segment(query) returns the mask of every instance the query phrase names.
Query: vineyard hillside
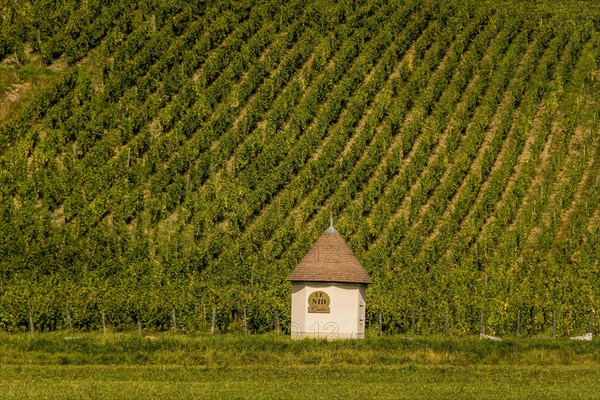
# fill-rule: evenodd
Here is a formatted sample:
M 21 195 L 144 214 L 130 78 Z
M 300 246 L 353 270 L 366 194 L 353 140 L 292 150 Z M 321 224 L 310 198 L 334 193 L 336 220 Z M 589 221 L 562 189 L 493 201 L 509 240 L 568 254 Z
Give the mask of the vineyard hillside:
M 0 331 L 75 329 L 176 329 L 191 331 L 289 331 L 290 286 L 285 278 L 328 226 L 330 219 L 374 280 L 367 292 L 367 323 L 389 332 L 475 334 L 484 326 L 486 334 L 579 335 L 599 326 L 593 317 L 600 304 L 600 6 L 594 1 L 446 1 L 424 0 L 314 1 L 310 0 L 218 1 L 77 1 L 37 2 L 26 0 L 0 3 Z

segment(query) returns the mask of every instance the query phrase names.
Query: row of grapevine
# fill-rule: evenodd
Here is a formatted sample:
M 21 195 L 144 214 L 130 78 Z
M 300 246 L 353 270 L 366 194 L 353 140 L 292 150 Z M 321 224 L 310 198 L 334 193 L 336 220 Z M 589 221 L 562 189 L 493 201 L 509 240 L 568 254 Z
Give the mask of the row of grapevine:
M 352 5 L 325 1 L 192 3 L 175 0 L 161 3 L 85 2 L 30 5 L 3 6 L 0 50 L 6 68 L 42 63 L 59 70 L 44 88 L 37 88 L 0 126 L 0 329 L 25 330 L 32 320 L 37 329 L 100 328 L 102 322 L 120 328 L 170 328 L 174 314 L 181 330 L 207 330 L 214 320 L 221 332 L 234 327 L 245 312 L 252 332 L 289 326 L 289 285 L 284 279 L 328 224 L 330 215 L 375 282 L 368 292 L 368 321 L 380 317 L 385 331 L 474 333 L 484 320 L 487 332 L 511 333 L 518 315 L 522 334 L 543 332 L 551 315 L 558 315 L 558 330 L 563 336 L 581 329 L 597 301 L 598 214 L 596 114 L 598 27 L 588 16 L 597 12 L 592 5 L 579 4 L 568 11 L 561 5 L 480 4 L 451 1 L 370 2 Z

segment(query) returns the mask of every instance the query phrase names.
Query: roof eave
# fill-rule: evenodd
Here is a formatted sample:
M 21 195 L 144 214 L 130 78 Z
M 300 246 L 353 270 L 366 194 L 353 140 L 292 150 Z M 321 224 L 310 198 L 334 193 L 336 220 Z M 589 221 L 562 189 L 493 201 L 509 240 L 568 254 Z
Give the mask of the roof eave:
M 341 280 L 337 280 L 315 279 L 305 279 L 288 277 L 287 280 L 291 282 L 295 282 L 318 283 L 330 283 L 353 284 L 363 284 L 368 285 L 374 283 L 370 280 L 366 281 L 367 280 L 360 280 L 362 281 L 354 280 L 349 281 Z

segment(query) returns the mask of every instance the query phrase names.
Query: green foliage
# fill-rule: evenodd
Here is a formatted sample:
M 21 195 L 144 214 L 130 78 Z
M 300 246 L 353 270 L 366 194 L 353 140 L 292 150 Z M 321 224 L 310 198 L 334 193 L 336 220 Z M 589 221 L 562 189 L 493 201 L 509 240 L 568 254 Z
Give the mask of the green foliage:
M 285 278 L 328 224 L 329 215 L 375 281 L 369 290 L 367 318 L 374 330 L 381 317 L 383 332 L 470 334 L 480 331 L 482 315 L 487 333 L 504 335 L 519 334 L 568 336 L 595 329 L 600 264 L 599 151 L 600 10 L 592 3 L 571 1 L 545 2 L 374 1 L 353 4 L 297 0 L 290 2 L 104 2 L 7 2 L 1 6 L 0 47 L 1 71 L 25 81 L 44 75 L 0 126 L 0 330 L 102 329 L 102 323 L 116 330 L 141 328 L 207 331 L 213 326 L 219 332 L 289 330 L 289 284 Z

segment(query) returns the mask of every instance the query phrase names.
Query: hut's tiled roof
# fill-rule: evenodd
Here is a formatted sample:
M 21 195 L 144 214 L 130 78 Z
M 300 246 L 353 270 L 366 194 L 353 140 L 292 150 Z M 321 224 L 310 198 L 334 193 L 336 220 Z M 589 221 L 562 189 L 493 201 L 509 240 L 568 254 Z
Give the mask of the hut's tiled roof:
M 331 225 L 321 236 L 288 277 L 288 281 L 321 282 L 354 283 L 362 283 L 369 284 L 373 282 L 342 237 Z

